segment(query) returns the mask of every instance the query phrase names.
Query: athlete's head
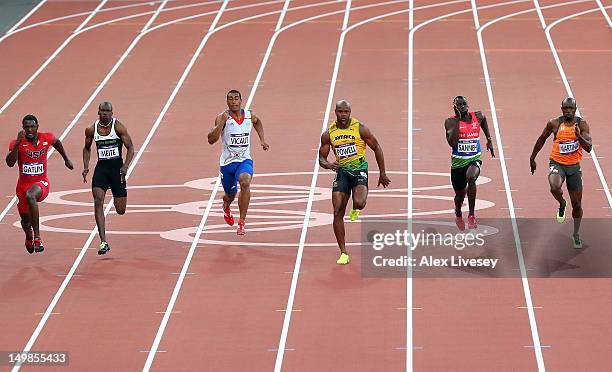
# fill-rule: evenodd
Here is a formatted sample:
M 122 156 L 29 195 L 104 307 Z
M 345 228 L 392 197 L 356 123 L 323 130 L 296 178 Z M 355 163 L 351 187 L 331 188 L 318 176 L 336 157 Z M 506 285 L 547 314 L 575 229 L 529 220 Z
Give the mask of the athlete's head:
M 27 114 L 22 120 L 22 127 L 24 131 L 26 139 L 30 140 L 36 137 L 37 131 L 39 126 L 38 124 L 38 120 L 34 115 L 30 114 Z
M 101 124 L 106 125 L 110 123 L 112 119 L 113 115 L 113 107 L 111 102 L 105 101 L 100 104 L 98 110 L 99 120 Z
M 238 112 L 241 108 L 242 102 L 241 93 L 237 90 L 232 89 L 228 92 L 226 96 L 227 100 L 227 104 L 230 111 L 234 112 Z
M 468 103 L 467 99 L 463 96 L 458 96 L 453 99 L 453 108 L 456 116 L 460 116 L 467 113 L 469 109 Z
M 575 99 L 571 97 L 567 97 L 562 101 L 561 108 L 563 115 L 567 121 L 571 121 L 574 119 L 577 108 L 576 100 Z
M 341 100 L 336 103 L 335 109 L 335 113 L 337 118 L 337 122 L 342 125 L 346 125 L 348 122 L 350 118 L 351 112 L 351 105 L 348 101 L 344 100 Z

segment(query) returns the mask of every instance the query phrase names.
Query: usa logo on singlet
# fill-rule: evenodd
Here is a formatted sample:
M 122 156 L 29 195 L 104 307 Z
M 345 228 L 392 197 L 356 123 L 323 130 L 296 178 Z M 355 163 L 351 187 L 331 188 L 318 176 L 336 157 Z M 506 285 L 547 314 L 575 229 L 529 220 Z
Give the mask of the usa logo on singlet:
M 578 151 L 579 147 L 579 142 L 576 140 L 571 141 L 560 142 L 559 145 L 559 152 L 562 154 L 567 154 L 572 153 Z
M 100 160 L 104 160 L 115 159 L 120 157 L 119 153 L 119 149 L 116 145 L 111 147 L 102 147 L 98 148 L 98 156 Z
M 346 158 L 352 156 L 357 155 L 357 151 L 355 143 L 349 143 L 345 144 L 339 145 L 335 148 L 337 156 L 341 158 Z
M 35 176 L 40 175 L 44 173 L 44 167 L 43 163 L 24 163 L 22 167 L 22 172 L 24 175 L 31 176 Z

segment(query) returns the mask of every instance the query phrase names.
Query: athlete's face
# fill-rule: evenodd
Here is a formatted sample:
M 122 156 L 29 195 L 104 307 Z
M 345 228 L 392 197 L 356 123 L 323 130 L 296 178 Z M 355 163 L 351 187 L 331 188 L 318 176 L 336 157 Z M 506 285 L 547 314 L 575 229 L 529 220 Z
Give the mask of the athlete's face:
M 24 131 L 26 139 L 31 140 L 35 138 L 37 133 L 38 128 L 38 124 L 33 120 L 26 120 L 22 125 L 22 127 Z
M 341 105 L 343 106 L 336 106 L 335 113 L 337 117 L 337 122 L 341 124 L 341 125 L 345 125 L 347 124 L 349 119 L 350 119 L 351 111 L 350 107 L 346 105 Z
M 113 114 L 112 107 L 105 105 L 99 107 L 99 109 L 98 113 L 100 122 L 106 124 L 110 122 L 112 118 Z
M 462 98 L 459 98 L 455 100 L 454 105 L 455 109 L 461 114 L 465 114 L 468 112 L 469 108 L 467 101 L 468 100 L 466 100 Z
M 229 93 L 227 97 L 227 104 L 230 111 L 234 112 L 238 112 L 241 108 L 242 101 L 239 94 L 237 93 Z
M 561 108 L 563 115 L 567 120 L 573 120 L 576 112 L 576 106 L 574 105 L 568 105 L 564 104 Z

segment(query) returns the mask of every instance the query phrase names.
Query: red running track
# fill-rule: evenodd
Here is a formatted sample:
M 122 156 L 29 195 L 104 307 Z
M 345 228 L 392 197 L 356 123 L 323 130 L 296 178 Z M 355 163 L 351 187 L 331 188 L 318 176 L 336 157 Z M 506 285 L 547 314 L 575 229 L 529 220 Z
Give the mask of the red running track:
M 467 11 L 428 25 L 414 33 L 414 80 L 408 85 L 408 12 L 390 15 L 347 32 L 337 80 L 330 86 L 346 4 L 292 1 L 282 26 L 325 13 L 334 13 L 294 26 L 279 34 L 251 100 L 253 109 L 261 116 L 272 151 L 264 152 L 254 145 L 255 174 L 247 237 L 240 239 L 221 220 L 219 189 L 151 366 L 157 370 L 274 370 L 281 334 L 286 331 L 283 370 L 406 370 L 406 355 L 414 357 L 413 370 L 537 370 L 533 333 L 537 325 L 544 363 L 549 370 L 605 370 L 610 329 L 605 312 L 610 279 L 542 278 L 492 277 L 453 275 L 431 278 L 363 278 L 359 245 L 350 245 L 352 264 L 341 268 L 333 263 L 337 255 L 331 225 L 330 172 L 319 171 L 303 248 L 299 246 L 320 131 L 330 88 L 335 88 L 331 102 L 345 97 L 353 103 L 353 114 L 371 127 L 384 149 L 393 190 L 376 189 L 377 168 L 370 152 L 370 196 L 362 220 L 406 214 L 408 136 L 413 135 L 414 218 L 447 219 L 452 203 L 447 174 L 448 152 L 441 128 L 455 94 L 463 94 L 493 122 L 470 5 L 466 2 L 415 10 L 415 25 L 451 12 Z M 186 7 L 192 2 L 171 1 L 152 25 L 157 25 L 200 13 L 211 13 L 169 25 L 144 36 L 63 140 L 77 168 L 69 173 L 56 154 L 50 160 L 52 191 L 68 191 L 61 199 L 52 197 L 40 206 L 43 216 L 52 217 L 43 233 L 48 248 L 42 256 L 25 254 L 15 208 L 0 223 L 5 254 L 0 271 L 3 335 L 0 350 L 18 350 L 24 347 L 82 248 L 89 248 L 36 339 L 32 350 L 68 350 L 72 370 L 141 369 L 153 343 L 217 176 L 218 147 L 203 142 L 215 114 L 223 109 L 226 90 L 240 88 L 246 103 L 283 7 L 283 2 L 231 1 L 221 16 L 218 26 L 266 12 L 271 13 L 229 27 L 211 36 L 174 99 L 168 100 L 222 2 Z M 539 171 L 531 177 L 527 162 L 532 143 L 548 118 L 558 115 L 558 101 L 567 95 L 539 21 L 534 11 L 493 24 L 482 32 L 498 123 L 505 161 L 485 155 L 478 216 L 482 218 L 509 218 L 508 194 L 519 218 L 550 218 L 555 207 L 544 176 L 547 145 L 538 159 Z M 19 117 L 35 108 L 43 129 L 59 134 L 66 128 L 160 3 L 99 12 L 87 25 L 144 12 L 148 14 L 97 28 L 77 36 L 3 113 L 2 137 L 7 141 L 17 133 Z M 80 181 L 83 129 L 95 119 L 97 102 L 108 99 L 115 104 L 115 114 L 127 125 L 137 150 L 144 150 L 130 177 L 129 213 L 122 217 L 110 212 L 107 223 L 112 252 L 100 258 L 85 240 L 94 226 L 89 186 Z M 551 33 L 583 114 L 590 122 L 603 175 L 610 175 L 603 108 L 609 94 L 610 36 L 600 12 L 594 12 L 557 25 Z M 3 71 L 0 98 L 3 104 L 85 18 L 81 16 L 24 31 L 1 42 Z M 610 206 L 593 163 L 587 156 L 583 163 L 585 217 L 610 218 Z M 94 9 L 96 2 L 51 2 L 40 8 L 24 25 Z M 351 3 L 348 27 L 375 16 L 407 9 L 405 2 L 378 6 L 370 0 Z M 529 1 L 478 10 L 480 24 L 533 7 Z M 542 10 L 547 25 L 564 16 L 596 7 L 591 1 Z M 303 252 L 289 326 L 283 324 L 297 252 Z M 13 196 L 15 170 L 0 168 L 2 196 Z M 414 131 L 408 134 L 408 86 L 414 94 Z M 350 243 L 359 243 L 361 224 L 346 224 Z M 508 269 L 519 267 L 513 240 L 508 241 Z M 526 309 L 526 292 L 535 307 L 531 322 Z M 124 1 L 109 1 L 102 10 L 131 4 Z M 19 60 L 25 45 L 34 52 L 24 62 Z M 587 249 L 567 263 L 584 261 Z M 154 127 L 167 102 L 170 108 Z M 406 326 L 414 330 L 406 345 Z M 406 309 L 408 293 L 413 309 Z M 495 3 L 476 2 L 481 8 Z

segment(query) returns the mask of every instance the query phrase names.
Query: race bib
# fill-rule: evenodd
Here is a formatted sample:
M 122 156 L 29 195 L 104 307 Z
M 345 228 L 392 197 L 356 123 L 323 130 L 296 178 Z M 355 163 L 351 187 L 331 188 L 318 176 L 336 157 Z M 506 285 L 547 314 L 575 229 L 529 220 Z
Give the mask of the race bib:
M 248 147 L 250 138 L 249 133 L 239 133 L 235 134 L 230 134 L 229 142 L 229 146 L 232 147 Z
M 352 156 L 357 155 L 357 149 L 355 143 L 348 143 L 346 144 L 338 145 L 335 149 L 338 157 L 343 158 L 351 157 Z
M 464 154 L 473 154 L 477 152 L 478 150 L 478 146 L 477 142 L 467 141 L 463 142 L 459 142 L 458 145 L 458 152 Z
M 24 163 L 22 167 L 22 173 L 25 175 L 29 176 L 33 176 L 42 175 L 44 172 L 44 167 L 43 163 Z
M 576 139 L 572 141 L 560 142 L 559 145 L 559 152 L 562 154 L 567 154 L 575 152 L 579 149 L 579 143 Z
M 120 158 L 119 149 L 116 145 L 112 147 L 102 148 L 98 148 L 98 158 L 101 160 L 106 160 Z

